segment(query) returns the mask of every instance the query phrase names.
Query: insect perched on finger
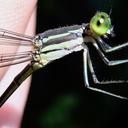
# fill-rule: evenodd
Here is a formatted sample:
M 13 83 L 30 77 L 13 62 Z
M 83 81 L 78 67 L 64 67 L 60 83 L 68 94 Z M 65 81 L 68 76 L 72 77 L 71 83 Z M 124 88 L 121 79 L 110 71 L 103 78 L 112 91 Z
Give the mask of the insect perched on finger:
M 30 61 L 30 63 L 17 75 L 9 86 L 5 91 L 0 98 L 0 105 L 1 107 L 4 103 L 21 84 L 21 83 L 35 71 L 45 66 L 55 60 L 63 57 L 71 53 L 76 52 L 83 50 L 83 59 L 84 73 L 84 77 L 85 87 L 92 90 L 96 91 L 113 96 L 119 98 L 123 99 L 127 99 L 127 98 L 120 95 L 118 95 L 96 88 L 91 86 L 89 83 L 87 71 L 87 64 L 89 67 L 89 69 L 91 73 L 92 78 L 95 84 L 102 84 L 121 83 L 128 82 L 123 80 L 109 81 L 99 81 L 94 71 L 87 44 L 91 43 L 96 50 L 103 61 L 106 65 L 111 66 L 122 64 L 128 62 L 128 59 L 120 60 L 110 60 L 106 57 L 104 53 L 108 53 L 116 51 L 128 46 L 128 42 L 122 44 L 114 47 L 111 46 L 102 40 L 101 36 L 108 37 L 108 35 L 112 35 L 114 34 L 113 29 L 113 25 L 112 27 L 111 22 L 110 15 L 104 12 L 97 12 L 91 19 L 89 23 L 84 24 L 80 25 L 76 25 L 49 30 L 39 34 L 33 37 L 28 36 L 17 33 L 3 29 L 0 29 L 0 38 L 7 40 L 7 44 L 6 41 L 4 43 L 0 42 L 0 45 L 9 45 L 13 46 L 14 45 L 33 46 L 33 51 L 19 52 L 21 53 L 14 54 L 10 54 L 0 55 L 0 68 L 11 65 L 13 65 L 28 61 Z

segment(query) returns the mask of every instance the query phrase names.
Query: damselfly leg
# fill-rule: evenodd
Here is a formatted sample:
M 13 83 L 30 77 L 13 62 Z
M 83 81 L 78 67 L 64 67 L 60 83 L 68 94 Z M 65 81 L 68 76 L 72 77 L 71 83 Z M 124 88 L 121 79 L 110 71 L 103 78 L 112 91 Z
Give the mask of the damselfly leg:
M 120 49 L 124 48 L 128 46 L 128 42 L 126 42 L 117 46 L 113 46 L 113 47 L 107 44 L 99 37 L 97 40 L 99 45 L 101 46 L 103 51 L 106 53 L 113 52 L 118 50 L 122 50 Z
M 87 65 L 88 63 L 89 67 L 93 80 L 95 84 L 108 84 L 123 83 L 128 83 L 128 81 L 124 80 L 119 80 L 103 81 L 99 81 L 97 77 L 93 68 L 92 62 L 90 56 L 89 51 L 86 45 L 84 46 L 85 48 L 83 53 L 83 57 L 84 61 L 83 59 L 84 64 L 83 62 L 84 68 L 84 74 L 85 86 L 90 89 L 96 91 L 101 92 L 105 94 L 113 96 L 119 98 L 124 99 L 128 99 L 128 98 L 118 95 L 102 90 L 94 87 L 90 86 L 88 79 L 87 69 Z M 106 65 L 111 66 L 119 65 L 125 63 L 127 63 L 128 61 L 128 59 L 122 60 L 108 60 L 107 58 L 101 50 L 97 43 L 94 39 L 90 37 L 86 37 L 86 40 L 85 38 L 86 43 L 91 41 L 93 45 L 97 51 L 103 61 Z M 119 50 L 120 48 L 119 49 L 115 49 L 111 51 L 108 52 L 110 52 Z M 121 48 L 123 48 L 122 46 Z
M 97 91 L 108 95 L 116 97 L 122 99 L 128 99 L 127 97 L 122 96 L 109 92 L 106 91 L 95 87 L 90 86 L 88 78 L 88 71 L 87 73 L 88 69 L 87 71 L 87 65 L 88 63 L 89 67 L 93 80 L 94 83 L 97 84 L 108 84 L 121 83 L 125 83 L 127 82 L 122 80 L 112 81 L 113 80 L 109 81 L 99 81 L 97 77 L 93 68 L 91 60 L 88 49 L 86 49 L 85 51 L 84 49 L 83 56 L 83 60 L 84 64 L 83 62 L 84 70 L 84 75 L 85 87 L 94 91 Z

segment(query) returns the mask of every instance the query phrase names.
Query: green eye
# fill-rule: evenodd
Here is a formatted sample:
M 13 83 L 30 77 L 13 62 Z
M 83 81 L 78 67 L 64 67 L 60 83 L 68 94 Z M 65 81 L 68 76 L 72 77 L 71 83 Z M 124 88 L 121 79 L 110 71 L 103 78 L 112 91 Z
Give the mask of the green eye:
M 110 18 L 108 14 L 103 12 L 97 12 L 92 18 L 90 22 L 90 30 L 95 34 L 99 36 L 106 34 L 108 30 L 109 30 L 111 26 L 111 22 Z

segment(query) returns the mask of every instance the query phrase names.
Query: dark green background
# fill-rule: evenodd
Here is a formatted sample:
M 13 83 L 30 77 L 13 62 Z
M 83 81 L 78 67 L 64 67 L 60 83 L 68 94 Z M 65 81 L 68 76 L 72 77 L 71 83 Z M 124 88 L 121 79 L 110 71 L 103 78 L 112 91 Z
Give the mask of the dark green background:
M 31 87 L 22 123 L 22 128 L 108 128 L 115 127 L 119 126 L 123 128 L 128 126 L 128 101 L 121 100 L 110 96 L 104 95 L 100 93 L 88 90 L 84 87 L 82 59 L 82 51 L 77 53 L 72 54 L 54 62 L 55 63 L 50 64 L 43 69 L 38 71 L 33 74 L 33 78 Z M 108 13 L 112 7 L 112 12 L 111 17 L 116 37 L 106 41 L 111 45 L 117 45 L 123 43 L 128 40 L 128 2 L 124 0 L 66 0 L 39 0 L 38 4 L 37 19 L 37 33 L 40 33 L 48 29 L 64 26 L 76 24 L 80 24 L 89 22 L 90 18 L 98 11 L 104 11 Z M 90 45 L 89 47 L 91 56 L 97 76 L 101 80 L 128 79 L 128 75 L 127 71 L 128 67 L 128 64 L 124 64 L 119 66 L 111 67 L 111 68 L 107 66 L 102 62 L 94 48 Z M 128 91 L 127 84 L 103 85 L 104 86 L 94 85 L 91 78 L 90 76 L 90 85 L 98 87 L 123 95 L 128 96 Z M 106 56 L 110 59 L 127 58 L 128 52 L 128 48 L 125 49 Z

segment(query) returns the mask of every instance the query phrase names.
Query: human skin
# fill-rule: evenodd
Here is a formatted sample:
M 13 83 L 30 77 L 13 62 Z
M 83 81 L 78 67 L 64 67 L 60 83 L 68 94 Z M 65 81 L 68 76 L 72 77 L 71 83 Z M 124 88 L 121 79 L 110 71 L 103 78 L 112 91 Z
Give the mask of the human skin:
M 29 35 L 34 35 L 35 33 L 35 26 L 36 10 L 36 6 L 37 0 L 0 0 L 0 28 L 8 29 L 9 30 L 24 34 Z M 14 93 L 6 102 L 0 109 L 0 128 L 20 128 L 20 124 L 22 119 L 22 116 L 24 111 L 24 107 L 26 102 L 27 96 L 29 89 L 30 82 L 31 78 L 29 77 Z M 20 64 L 14 66 L 10 66 L 5 68 L 0 68 L 0 95 L 2 94 L 4 89 L 8 87 L 9 84 L 18 73 L 26 66 L 28 62 Z M 9 50 L 7 46 L 1 45 L 0 45 L 0 54 L 12 53 L 16 53 L 18 51 L 23 51 L 24 47 L 23 46 L 11 47 L 9 47 Z M 28 47 L 24 49 L 26 50 L 30 50 L 33 48 L 29 47 Z

